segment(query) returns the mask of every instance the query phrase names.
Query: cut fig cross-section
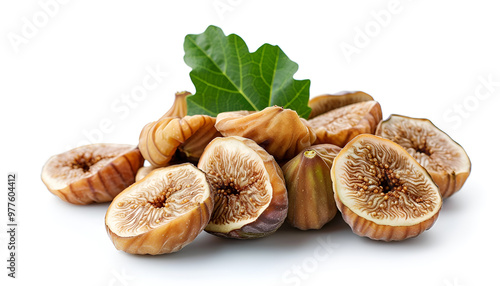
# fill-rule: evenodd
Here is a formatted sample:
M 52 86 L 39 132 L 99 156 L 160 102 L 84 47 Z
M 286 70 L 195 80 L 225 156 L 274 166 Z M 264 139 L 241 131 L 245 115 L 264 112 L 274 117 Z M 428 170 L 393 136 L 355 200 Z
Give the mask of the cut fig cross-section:
M 364 101 L 337 108 L 317 116 L 307 121 L 312 128 L 314 128 L 317 138 L 315 144 L 322 144 L 326 143 L 336 145 L 342 147 L 353 138 L 360 134 L 374 134 L 377 126 L 382 118 L 382 112 L 380 104 L 375 101 Z
M 465 150 L 445 133 L 439 129 L 428 119 L 413 118 L 399 115 L 391 115 L 387 120 L 380 122 L 376 132 L 376 135 L 389 139 L 399 144 L 415 158 L 429 173 L 435 182 L 439 187 L 443 198 L 447 198 L 462 188 L 471 171 L 471 162 Z
M 204 173 L 193 165 L 188 163 L 156 169 L 118 195 L 109 206 L 105 219 L 106 228 L 111 239 L 116 248 L 132 254 L 149 254 L 154 255 L 178 251 L 194 240 L 199 233 L 204 229 L 208 222 L 213 209 L 213 195 Z
M 132 145 L 100 143 L 82 146 L 57 155 L 52 156 L 46 163 L 43 168 L 41 177 L 48 190 L 63 200 L 70 203 L 82 205 L 93 203 L 109 202 L 120 192 L 133 183 L 138 169 L 143 166 L 144 160 L 138 148 Z
M 432 226 L 437 218 L 442 205 L 442 201 L 439 189 L 425 169 L 407 152 L 399 145 L 387 139 L 372 135 L 364 134 L 356 137 L 345 146 L 335 159 L 331 172 L 335 195 L 335 201 L 344 219 L 350 226 L 356 234 L 376 240 L 392 241 L 415 237 Z
M 201 157 L 198 166 L 202 170 L 206 172 L 207 177 L 215 192 L 214 201 L 214 211 L 210 223 L 206 226 L 206 231 L 219 236 L 244 239 L 263 237 L 276 231 L 286 218 L 288 202 L 285 184 L 281 169 L 272 156 L 252 140 L 236 136 L 216 138 L 209 143 Z
M 368 94 L 361 91 L 351 91 L 353 92 L 345 91 L 333 94 L 326 94 L 317 96 L 309 100 L 308 106 L 311 107 L 311 112 L 308 119 L 311 119 L 317 116 L 338 108 L 352 104 L 365 101 L 371 101 L 375 100 Z

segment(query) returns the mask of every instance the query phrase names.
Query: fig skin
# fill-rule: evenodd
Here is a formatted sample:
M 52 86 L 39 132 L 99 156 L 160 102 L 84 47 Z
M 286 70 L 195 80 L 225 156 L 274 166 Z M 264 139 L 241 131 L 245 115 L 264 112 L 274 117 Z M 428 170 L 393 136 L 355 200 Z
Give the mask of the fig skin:
M 224 136 L 238 136 L 251 139 L 263 148 L 277 160 L 289 159 L 292 158 L 305 148 L 310 146 L 316 139 L 316 135 L 313 129 L 308 125 L 306 120 L 300 118 L 294 110 L 286 109 L 278 106 L 268 107 L 258 112 L 246 111 L 226 112 L 218 114 L 215 126 L 220 133 Z
M 67 202 L 78 205 L 84 205 L 96 203 L 110 202 L 119 193 L 134 182 L 137 171 L 143 166 L 144 160 L 138 148 L 132 145 L 112 144 L 99 143 L 78 147 L 60 154 L 52 156 L 46 163 L 42 170 L 42 180 L 50 192 Z M 67 168 L 68 164 L 72 164 L 69 160 L 81 156 L 90 152 L 100 152 L 98 156 L 103 155 L 109 150 L 116 150 L 116 149 L 124 150 L 107 163 L 101 166 L 97 170 L 85 172 L 85 175 L 73 178 L 65 176 L 71 176 L 70 172 L 62 171 L 65 173 L 58 176 L 57 172 L 61 172 L 60 168 Z M 56 182 L 61 175 L 66 181 L 63 188 L 60 182 Z M 107 150 L 102 155 L 100 150 Z
M 331 176 L 330 172 L 334 158 L 340 152 L 341 148 L 337 146 L 329 144 L 321 144 L 319 145 L 314 145 L 305 149 L 282 167 L 287 187 L 289 203 L 287 222 L 293 226 L 301 230 L 316 229 L 320 229 L 327 223 L 333 219 L 337 212 L 337 208 L 335 203 Z
M 228 137 L 220 137 L 215 139 L 209 143 L 200 159 L 198 166 L 201 170 L 205 171 L 210 183 L 210 171 L 206 168 L 210 159 L 212 149 L 219 144 L 231 144 L 228 142 L 235 141 L 252 150 L 257 154 L 261 160 L 266 171 L 272 190 L 271 200 L 265 210 L 251 222 L 246 224 L 241 227 L 225 232 L 219 231 L 212 221 L 207 226 L 205 231 L 214 235 L 227 238 L 244 239 L 253 239 L 267 236 L 275 232 L 283 223 L 286 217 L 288 208 L 288 201 L 286 188 L 282 170 L 271 155 L 253 141 L 249 139 L 237 136 L 232 136 Z M 213 186 L 214 191 L 217 191 L 217 187 Z M 217 213 L 216 208 L 213 213 Z
M 333 94 L 326 94 L 314 97 L 315 98 L 310 99 L 308 104 L 312 110 L 310 114 L 308 119 L 311 119 L 317 116 L 325 113 L 331 110 L 352 104 L 365 101 L 374 101 L 373 97 L 368 94 L 361 91 L 343 91 Z
M 355 234 L 375 240 L 390 241 L 399 241 L 417 236 L 426 230 L 433 226 L 438 217 L 442 204 L 442 199 L 437 186 L 430 175 L 409 153 L 396 143 L 378 136 L 367 134 L 362 134 L 350 141 L 341 151 L 335 159 L 331 172 L 331 176 L 334 189 L 334 196 L 336 204 L 344 220 L 351 228 Z M 339 192 L 344 192 L 354 194 L 355 190 L 344 191 L 343 189 L 350 189 L 342 184 L 342 168 L 345 163 L 344 157 L 349 156 L 352 147 L 364 140 L 384 145 L 390 148 L 385 154 L 395 152 L 407 159 L 413 168 L 412 172 L 418 172 L 426 178 L 426 184 L 419 183 L 417 195 L 421 196 L 424 187 L 431 191 L 429 197 L 434 199 L 434 209 L 429 213 L 422 214 L 429 216 L 425 219 L 408 217 L 408 213 L 402 221 L 398 221 L 401 217 L 391 218 L 385 223 L 380 223 L 379 219 L 368 218 L 369 215 L 360 209 L 366 205 L 364 204 L 355 209 L 344 202 Z M 398 198 L 397 204 L 407 204 L 407 194 L 416 193 L 409 189 L 402 193 L 397 193 L 398 196 L 406 197 L 405 199 Z M 364 174 L 357 173 L 350 176 L 363 176 Z M 341 194 L 344 199 L 350 194 Z M 382 164 L 392 163 L 382 161 L 378 161 Z M 355 168 L 362 169 L 356 163 Z M 411 208 L 405 205 L 408 211 Z M 383 201 L 380 197 L 378 201 Z
M 379 240 L 387 242 L 394 241 L 399 241 L 418 236 L 419 235 L 433 226 L 439 215 L 437 214 L 426 220 L 414 225 L 408 226 L 394 226 L 377 224 L 358 215 L 352 211 L 341 202 L 336 195 L 335 200 L 344 220 L 358 236 L 367 237 L 373 240 Z
M 187 160 L 196 162 L 202 154 L 205 147 L 213 138 L 221 136 L 219 132 L 215 129 L 215 118 L 207 115 L 196 115 L 192 116 L 184 116 L 183 118 L 173 117 L 167 117 L 157 121 L 147 124 L 141 132 L 139 140 L 139 148 L 143 156 L 153 167 L 162 167 L 167 166 L 177 152 L 183 153 Z
M 213 209 L 213 193 L 210 188 L 209 195 L 205 200 L 187 212 L 180 215 L 158 227 L 151 229 L 148 231 L 135 236 L 121 236 L 113 232 L 108 224 L 108 218 L 111 208 L 115 206 L 120 199 L 127 196 L 130 190 L 136 187 L 141 187 L 141 185 L 147 185 L 148 181 L 159 173 L 168 170 L 189 165 L 201 172 L 194 166 L 190 163 L 183 164 L 160 168 L 155 169 L 145 177 L 128 188 L 118 195 L 110 205 L 106 214 L 105 223 L 106 230 L 112 242 L 117 249 L 131 254 L 148 255 L 156 255 L 177 252 L 190 243 L 203 231 L 210 219 Z M 207 183 L 208 188 L 212 187 Z
M 135 178 L 135 181 L 138 181 L 144 178 L 145 177 L 154 170 L 158 168 L 151 166 L 142 166 L 138 171 Z
M 172 106 L 159 120 L 172 117 L 177 118 L 181 118 L 187 115 L 187 104 L 186 97 L 190 96 L 192 94 L 191 93 L 187 91 L 183 91 L 181 92 L 176 92 L 174 102 Z
M 442 197 L 447 198 L 454 194 L 462 188 L 471 171 L 471 163 L 470 159 L 462 146 L 455 141 L 447 134 L 432 123 L 429 119 L 419 118 L 414 118 L 396 114 L 391 114 L 388 119 L 380 122 L 378 126 L 375 134 L 393 141 L 400 145 L 412 154 L 415 158 L 429 173 L 432 177 L 435 183 L 439 186 Z M 391 128 L 390 124 L 398 119 L 400 124 L 420 124 L 420 129 L 424 128 L 429 132 L 434 134 L 434 136 L 426 136 L 422 146 L 418 146 L 419 143 L 413 142 L 414 140 L 408 137 L 415 137 L 419 134 L 410 134 L 410 129 L 403 127 L 405 132 L 398 133 L 397 137 L 387 134 L 391 132 L 385 129 Z M 438 159 L 438 165 L 447 165 L 448 170 L 444 169 L 440 166 L 436 167 L 435 163 L 432 162 Z M 451 166 L 458 161 L 462 161 L 462 166 Z M 423 157 L 420 153 L 419 149 L 430 149 L 425 151 Z M 438 158 L 440 156 L 448 156 L 448 158 Z M 443 146 L 446 142 L 449 146 Z M 443 154 L 448 152 L 449 154 Z

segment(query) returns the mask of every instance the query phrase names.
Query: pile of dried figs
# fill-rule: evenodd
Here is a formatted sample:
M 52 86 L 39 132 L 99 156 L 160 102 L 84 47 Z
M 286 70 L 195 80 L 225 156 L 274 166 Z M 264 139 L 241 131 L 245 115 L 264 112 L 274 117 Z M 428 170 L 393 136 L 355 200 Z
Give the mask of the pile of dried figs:
M 134 254 L 159 254 L 177 251 L 192 241 L 203 230 L 221 237 L 244 239 L 264 237 L 276 231 L 285 221 L 301 230 L 320 229 L 340 211 L 344 220 L 356 234 L 376 240 L 393 241 L 415 237 L 431 227 L 437 219 L 443 200 L 461 189 L 471 171 L 471 163 L 464 149 L 428 120 L 392 115 L 383 122 L 381 105 L 365 92 L 349 92 L 315 97 L 308 102 L 313 111 L 307 120 L 299 117 L 295 111 L 277 106 L 268 107 L 260 111 L 243 111 L 223 112 L 214 117 L 206 115 L 187 116 L 186 98 L 191 93 L 179 92 L 170 110 L 157 121 L 147 124 L 140 134 L 138 146 L 110 144 L 95 144 L 80 147 L 50 158 L 42 170 L 42 180 L 50 191 L 65 201 L 75 204 L 111 202 L 105 217 L 106 230 L 116 248 Z M 146 159 L 151 166 L 142 167 Z

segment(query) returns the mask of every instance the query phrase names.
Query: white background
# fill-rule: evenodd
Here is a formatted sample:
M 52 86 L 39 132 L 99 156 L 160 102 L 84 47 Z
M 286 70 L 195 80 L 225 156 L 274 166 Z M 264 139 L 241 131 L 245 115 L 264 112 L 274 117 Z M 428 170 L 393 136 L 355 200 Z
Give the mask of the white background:
M 0 10 L 1 177 L 0 221 L 6 224 L 7 172 L 18 172 L 18 280 L 6 278 L 7 236 L 2 226 L 0 251 L 1 285 L 35 285 L 41 283 L 55 285 L 143 285 L 147 283 L 182 284 L 295 285 L 317 285 L 321 283 L 340 285 L 499 285 L 498 204 L 500 200 L 498 140 L 500 77 L 499 7 L 492 1 L 313 1 L 233 1 L 227 0 L 182 1 L 71 1 L 43 8 L 48 0 L 34 1 L 1 1 Z M 311 96 L 345 90 L 362 90 L 372 95 L 382 106 L 385 118 L 392 113 L 429 118 L 465 148 L 472 161 L 472 173 L 462 190 L 444 203 L 439 219 L 431 229 L 417 238 L 395 243 L 376 242 L 354 235 L 339 216 L 320 231 L 303 232 L 285 226 L 269 238 L 250 241 L 236 241 L 218 238 L 204 233 L 178 253 L 154 257 L 129 255 L 115 250 L 105 232 L 104 217 L 107 205 L 76 206 L 63 202 L 48 192 L 40 179 L 41 168 L 49 157 L 90 141 L 136 144 L 142 127 L 162 115 L 172 104 L 174 91 L 194 90 L 188 75 L 190 69 L 183 61 L 183 42 L 186 34 L 199 34 L 210 24 L 220 26 L 226 34 L 237 33 L 245 40 L 252 52 L 265 42 L 278 45 L 300 66 L 295 78 L 311 80 Z M 140 88 L 150 69 L 161 72 L 156 85 L 141 96 L 129 96 Z M 349 45 L 356 51 L 347 57 L 341 47 Z

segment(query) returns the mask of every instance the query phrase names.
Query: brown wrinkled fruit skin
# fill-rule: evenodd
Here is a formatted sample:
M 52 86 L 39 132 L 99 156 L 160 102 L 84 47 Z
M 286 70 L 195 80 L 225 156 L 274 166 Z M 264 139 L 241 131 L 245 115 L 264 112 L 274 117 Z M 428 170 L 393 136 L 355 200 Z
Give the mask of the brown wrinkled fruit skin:
M 366 114 L 364 114 L 363 118 L 353 126 L 339 130 L 331 130 L 322 126 L 317 126 L 313 125 L 313 121 L 309 121 L 310 125 L 314 128 L 317 138 L 314 144 L 333 144 L 342 147 L 359 134 L 374 134 L 378 124 L 382 118 L 382 111 L 379 103 L 375 101 L 375 103 Z M 331 111 L 332 112 L 337 110 L 346 109 L 346 113 L 349 113 L 349 109 L 358 103 L 353 104 L 338 108 Z M 320 118 L 329 118 L 329 112 L 316 116 L 313 120 L 317 120 Z
M 438 218 L 438 214 L 418 224 L 409 226 L 397 226 L 379 225 L 362 217 L 357 215 L 348 208 L 339 200 L 338 196 L 335 196 L 335 200 L 344 220 L 351 228 L 355 234 L 375 240 L 380 240 L 388 242 L 391 241 L 399 241 L 418 236 L 420 234 L 426 230 L 430 229 Z
M 330 172 L 334 157 L 340 152 L 341 148 L 337 146 L 328 144 L 322 144 L 320 145 L 314 145 L 305 149 L 282 167 L 283 171 L 288 193 L 289 205 L 287 219 L 288 223 L 297 228 L 302 230 L 315 229 L 320 229 L 327 223 L 333 219 L 337 212 L 337 208 L 335 204 L 332 182 Z
M 423 161 L 417 157 L 416 159 L 429 173 L 432 177 L 434 181 L 439 187 L 442 197 L 447 198 L 454 194 L 462 188 L 470 174 L 471 170 L 471 164 L 470 159 L 464 149 L 446 133 L 434 125 L 430 120 L 422 118 L 414 118 L 396 114 L 392 114 L 388 119 L 380 122 L 378 126 L 375 134 L 382 137 L 389 139 L 401 145 L 407 150 L 408 146 L 402 143 L 402 140 L 410 140 L 410 138 L 402 138 L 396 139 L 387 137 L 384 133 L 385 132 L 384 128 L 391 128 L 387 127 L 392 118 L 401 119 L 411 122 L 423 122 L 432 128 L 431 132 L 440 133 L 464 152 L 460 155 L 464 156 L 464 161 L 467 161 L 467 170 L 460 172 L 440 170 L 436 170 L 430 165 L 428 161 Z M 438 154 L 434 149 L 429 152 L 429 157 L 436 156 Z M 437 140 L 433 137 L 427 137 L 425 141 Z M 415 145 L 410 148 L 417 149 L 419 147 Z M 436 143 L 436 145 L 443 145 L 440 143 Z
M 194 161 L 198 160 L 207 144 L 214 138 L 221 135 L 215 128 L 215 118 L 205 115 L 196 115 L 194 116 L 187 116 L 180 118 L 167 117 L 158 121 L 147 124 L 141 132 L 139 140 L 139 148 L 145 159 L 150 162 L 152 166 L 157 167 L 167 166 L 174 156 L 177 150 L 184 153 L 186 157 L 190 158 Z
M 159 120 L 160 120 L 171 117 L 181 118 L 187 115 L 187 106 L 186 97 L 187 97 L 192 94 L 191 93 L 187 91 L 181 91 L 183 92 L 179 92 L 175 93 L 175 98 L 174 102 L 172 106 Z
M 42 180 L 50 191 L 64 201 L 78 205 L 85 205 L 95 203 L 111 202 L 114 197 L 130 185 L 135 182 L 135 176 L 138 170 L 143 166 L 144 160 L 138 148 L 132 148 L 131 150 L 116 157 L 111 162 L 99 169 L 97 173 L 73 182 L 61 189 L 53 189 L 44 179 L 44 169 L 42 172 Z M 106 145 L 104 144 L 94 144 L 97 145 Z
M 305 148 L 310 146 L 316 139 L 316 135 L 313 129 L 309 127 L 306 120 L 300 118 L 295 111 L 276 106 L 268 107 L 258 112 L 240 111 L 219 113 L 215 126 L 223 136 L 241 136 L 252 140 L 262 147 L 277 160 L 289 159 L 292 158 Z
M 213 195 L 211 194 L 203 203 L 199 203 L 197 207 L 161 226 L 136 236 L 130 237 L 123 237 L 116 234 L 111 231 L 107 224 L 105 224 L 107 233 L 116 249 L 132 254 L 147 255 L 156 255 L 170 253 L 178 251 L 193 241 L 206 226 L 210 219 L 213 209 Z M 140 184 L 148 180 L 150 174 L 134 184 Z M 117 198 L 127 195 L 127 190 L 124 190 Z M 113 206 L 112 202 L 109 208 Z
M 452 173 L 440 173 L 429 171 L 429 172 L 432 177 L 434 181 L 439 187 L 443 198 L 447 198 L 451 196 L 461 189 L 465 183 L 470 173 L 462 173 L 458 174 Z
M 235 139 L 240 141 L 248 147 L 254 150 L 263 161 L 272 187 L 272 197 L 269 205 L 259 216 L 255 221 L 245 225 L 239 229 L 235 229 L 227 233 L 216 232 L 205 229 L 208 232 L 217 236 L 228 238 L 243 239 L 253 239 L 267 236 L 275 232 L 283 223 L 286 218 L 288 209 L 288 200 L 286 187 L 284 177 L 281 169 L 272 156 L 252 140 L 236 136 L 224 137 L 214 139 L 207 147 L 206 150 L 210 150 L 211 145 L 220 140 L 231 140 Z M 203 154 L 198 167 L 202 170 L 206 172 L 203 167 L 204 157 L 209 155 L 207 151 Z
M 366 101 L 370 101 L 374 100 L 373 97 L 368 94 L 361 91 L 344 91 L 338 93 L 332 94 L 328 94 L 317 96 L 309 100 L 309 106 L 312 110 L 310 114 L 308 120 L 334 109 L 338 108 L 355 103 Z

